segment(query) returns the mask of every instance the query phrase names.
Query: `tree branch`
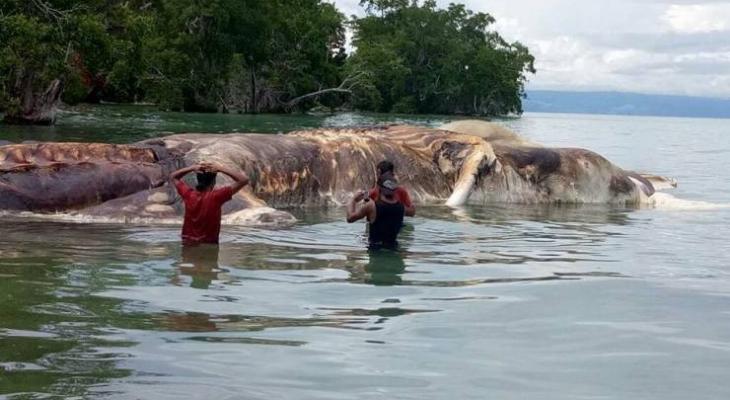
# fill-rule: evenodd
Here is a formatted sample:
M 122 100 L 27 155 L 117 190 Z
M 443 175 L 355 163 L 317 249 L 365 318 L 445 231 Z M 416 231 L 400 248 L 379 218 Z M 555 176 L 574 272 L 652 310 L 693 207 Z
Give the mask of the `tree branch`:
M 322 95 L 328 93 L 343 93 L 352 94 L 353 89 L 362 84 L 362 78 L 366 75 L 363 71 L 347 77 L 346 77 L 339 86 L 331 88 L 322 89 L 296 97 L 290 100 L 284 104 L 285 107 L 290 108 L 305 99 Z

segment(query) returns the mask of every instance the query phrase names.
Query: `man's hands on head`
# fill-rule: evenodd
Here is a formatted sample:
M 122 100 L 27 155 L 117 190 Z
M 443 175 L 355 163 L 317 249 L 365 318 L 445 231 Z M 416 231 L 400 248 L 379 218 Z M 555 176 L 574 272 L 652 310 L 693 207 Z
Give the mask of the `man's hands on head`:
M 230 186 L 235 193 L 249 183 L 249 179 L 245 171 L 236 169 L 230 169 L 220 164 L 209 162 L 201 162 L 196 165 L 199 172 L 218 173 L 222 173 L 228 176 L 234 180 L 234 183 Z
M 197 172 L 208 173 L 215 173 L 220 171 L 220 166 L 216 164 L 211 162 L 204 161 L 195 165 L 196 169 Z

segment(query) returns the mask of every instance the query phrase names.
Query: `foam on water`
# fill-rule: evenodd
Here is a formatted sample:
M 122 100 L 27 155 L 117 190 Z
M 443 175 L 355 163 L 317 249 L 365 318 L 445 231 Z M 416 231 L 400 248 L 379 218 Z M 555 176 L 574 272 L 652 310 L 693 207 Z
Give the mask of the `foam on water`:
M 681 199 L 674 196 L 668 193 L 658 191 L 649 196 L 645 195 L 644 184 L 633 177 L 629 179 L 637 186 L 640 198 L 639 203 L 642 207 L 646 207 L 663 210 L 684 211 L 709 211 L 713 210 L 726 209 L 730 208 L 730 203 L 713 203 L 704 201 Z M 664 178 L 660 178 L 668 183 L 667 188 L 672 188 L 676 187 L 676 180 Z M 659 185 L 653 183 L 655 188 Z M 664 188 L 664 186 L 659 186 L 659 188 Z
M 222 220 L 222 224 L 227 225 L 260 226 L 284 226 L 296 223 L 296 219 L 292 214 L 269 207 L 257 207 L 245 209 L 229 214 L 223 216 Z
M 23 211 L 22 212 L 4 211 L 0 211 L 0 216 L 4 216 L 44 220 L 85 224 L 125 224 L 148 225 L 182 225 L 182 218 L 161 218 L 139 217 L 112 217 L 62 212 L 48 213 L 39 213 Z
M 653 208 L 665 210 L 690 211 L 712 210 L 725 209 L 730 208 L 730 203 L 713 203 L 701 201 L 681 199 L 667 193 L 657 192 L 648 198 L 647 204 Z
M 118 216 L 114 217 L 63 212 L 49 213 L 22 212 L 0 211 L 0 217 L 6 216 L 83 224 L 120 224 L 143 225 L 182 225 L 182 218 L 163 218 Z M 222 225 L 231 226 L 270 227 L 284 227 L 293 225 L 297 223 L 297 219 L 290 213 L 269 207 L 257 207 L 242 210 L 222 216 Z M 730 203 L 714 203 L 703 201 L 682 199 L 663 192 L 656 192 L 651 196 L 641 195 L 640 203 L 642 207 L 652 208 L 661 210 L 684 211 L 708 211 L 726 209 L 730 209 Z
M 60 212 L 52 213 L 17 212 L 1 211 L 0 216 L 7 216 L 85 224 L 123 224 L 146 225 L 182 225 L 183 220 L 181 217 L 175 218 L 129 217 L 113 217 Z M 297 222 L 296 218 L 291 214 L 268 207 L 255 207 L 257 208 L 246 209 L 222 216 L 221 225 L 238 226 L 279 227 L 292 225 Z

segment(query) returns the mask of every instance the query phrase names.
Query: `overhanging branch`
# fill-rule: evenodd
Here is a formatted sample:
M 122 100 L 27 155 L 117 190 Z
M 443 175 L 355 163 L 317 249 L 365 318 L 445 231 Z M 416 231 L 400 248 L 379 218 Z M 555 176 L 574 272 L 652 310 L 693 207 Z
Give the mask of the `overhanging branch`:
M 293 107 L 300 102 L 308 98 L 317 97 L 329 93 L 342 93 L 351 94 L 355 88 L 363 83 L 362 81 L 366 74 L 363 72 L 359 72 L 345 78 L 337 87 L 322 89 L 299 96 L 292 99 L 285 103 L 284 105 L 287 109 Z

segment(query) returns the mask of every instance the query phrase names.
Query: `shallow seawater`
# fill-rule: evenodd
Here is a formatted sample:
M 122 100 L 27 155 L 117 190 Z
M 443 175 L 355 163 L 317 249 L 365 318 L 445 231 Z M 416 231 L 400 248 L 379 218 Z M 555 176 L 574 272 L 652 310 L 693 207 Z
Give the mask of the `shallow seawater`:
M 494 206 L 458 208 L 423 207 L 404 229 L 400 252 L 367 252 L 363 224 L 345 224 L 342 209 L 295 209 L 299 224 L 281 229 L 225 227 L 220 247 L 181 248 L 178 227 L 67 223 L 6 216 L 0 225 L 0 398 L 78 397 L 82 398 L 337 399 L 727 399 L 730 395 L 730 244 L 730 209 L 629 209 L 601 206 Z M 730 121 L 544 114 L 532 114 L 502 122 L 532 139 L 549 145 L 584 147 L 595 150 L 624 167 L 678 178 L 675 197 L 724 205 L 730 203 L 730 188 L 725 171 L 730 170 Z M 349 115 L 350 120 L 381 117 Z M 121 142 L 112 132 L 109 141 Z
M 345 113 L 333 114 L 229 114 L 162 112 L 153 106 L 139 105 L 114 105 L 98 106 L 80 105 L 62 110 L 56 125 L 51 127 L 37 126 L 12 126 L 0 124 L 0 140 L 7 140 L 12 142 L 35 141 L 64 141 L 122 143 L 128 143 L 176 133 L 228 133 L 232 132 L 283 133 L 301 129 L 310 129 L 324 127 L 368 126 L 384 123 L 402 123 L 434 126 L 454 119 L 453 117 L 438 115 L 410 115 Z

